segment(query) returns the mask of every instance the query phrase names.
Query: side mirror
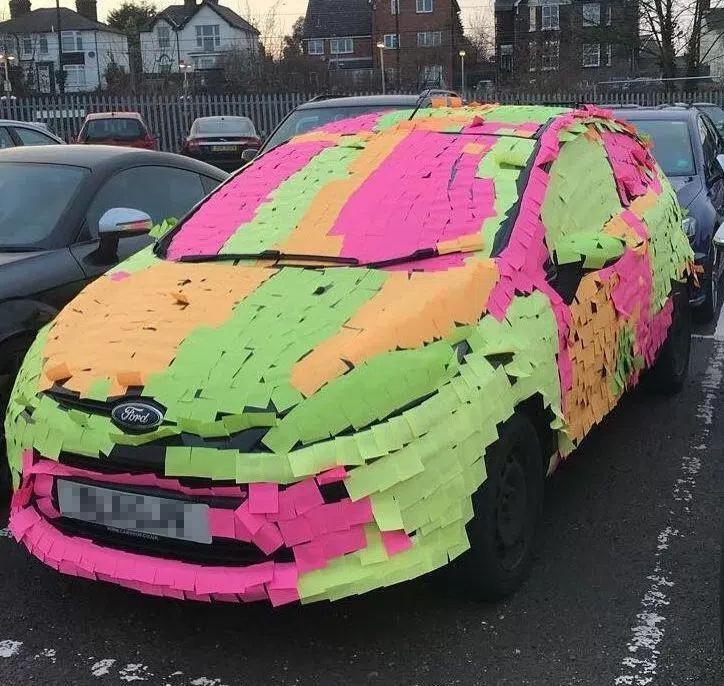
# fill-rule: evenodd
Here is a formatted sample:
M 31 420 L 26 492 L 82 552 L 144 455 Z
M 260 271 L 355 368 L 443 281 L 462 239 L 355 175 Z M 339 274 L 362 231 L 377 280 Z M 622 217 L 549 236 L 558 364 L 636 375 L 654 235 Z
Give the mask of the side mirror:
M 99 220 L 98 231 L 100 241 L 96 256 L 103 263 L 111 263 L 118 260 L 118 243 L 120 238 L 130 236 L 148 234 L 153 226 L 153 221 L 147 213 L 139 210 L 128 208 L 113 208 L 106 211 Z
M 255 148 L 248 148 L 243 151 L 241 157 L 242 161 L 245 163 L 251 162 L 259 153 L 259 149 Z
M 713 237 L 713 243 L 716 249 L 724 249 L 724 223 L 719 226 Z

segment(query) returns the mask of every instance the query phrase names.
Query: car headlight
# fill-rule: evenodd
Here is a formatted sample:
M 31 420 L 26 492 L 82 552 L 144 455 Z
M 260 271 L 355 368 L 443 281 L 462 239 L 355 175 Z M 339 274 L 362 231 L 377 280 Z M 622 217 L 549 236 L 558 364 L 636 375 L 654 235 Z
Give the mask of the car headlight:
M 687 236 L 691 239 L 695 236 L 697 223 L 695 217 L 685 217 L 682 222 L 682 227 Z

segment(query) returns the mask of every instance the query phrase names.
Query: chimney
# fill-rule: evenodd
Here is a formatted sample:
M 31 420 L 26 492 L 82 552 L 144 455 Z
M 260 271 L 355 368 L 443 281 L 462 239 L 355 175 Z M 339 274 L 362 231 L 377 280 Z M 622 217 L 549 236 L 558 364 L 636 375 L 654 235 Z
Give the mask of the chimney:
M 9 0 L 10 15 L 12 19 L 14 19 L 27 14 L 31 12 L 31 5 L 30 0 Z
M 76 9 L 77 13 L 90 20 L 96 22 L 98 21 L 97 14 L 97 4 L 96 0 L 76 0 Z

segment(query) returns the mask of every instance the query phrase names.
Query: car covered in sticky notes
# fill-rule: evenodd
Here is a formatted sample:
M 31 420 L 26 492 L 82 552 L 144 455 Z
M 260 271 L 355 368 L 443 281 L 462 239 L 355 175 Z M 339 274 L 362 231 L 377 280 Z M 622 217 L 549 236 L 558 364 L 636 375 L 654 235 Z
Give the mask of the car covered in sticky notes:
M 691 332 L 686 288 L 693 262 L 676 196 L 643 140 L 604 109 L 488 105 L 368 113 L 305 133 L 269 151 L 231 177 L 160 240 L 93 282 L 38 334 L 15 383 L 6 421 L 9 460 L 15 484 L 9 529 L 33 556 L 63 573 L 114 583 L 150 594 L 195 600 L 295 602 L 339 599 L 420 576 L 450 563 L 453 582 L 477 598 L 497 598 L 513 591 L 528 575 L 546 476 L 643 376 L 663 391 L 676 391 L 685 383 Z

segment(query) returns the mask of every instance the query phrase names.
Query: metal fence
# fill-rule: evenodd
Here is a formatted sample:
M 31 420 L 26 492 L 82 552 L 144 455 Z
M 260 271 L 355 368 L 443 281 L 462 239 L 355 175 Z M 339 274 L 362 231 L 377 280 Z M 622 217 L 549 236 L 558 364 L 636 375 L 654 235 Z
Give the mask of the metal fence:
M 141 95 L 115 96 L 91 94 L 27 97 L 0 97 L 0 118 L 46 123 L 51 130 L 68 142 L 75 140 L 87 113 L 112 111 L 138 111 L 159 139 L 160 150 L 178 151 L 194 118 L 202 116 L 225 115 L 241 115 L 251 118 L 261 135 L 268 135 L 290 110 L 314 96 L 310 93 L 278 93 L 280 94 L 180 95 Z M 510 104 L 558 104 L 572 106 L 585 103 L 611 104 L 615 103 L 651 106 L 682 101 L 687 102 L 713 102 L 721 105 L 724 101 L 724 90 L 709 90 L 697 92 L 630 92 L 604 93 L 593 91 L 530 92 L 489 90 L 481 92 L 469 92 L 465 93 L 467 99 Z

